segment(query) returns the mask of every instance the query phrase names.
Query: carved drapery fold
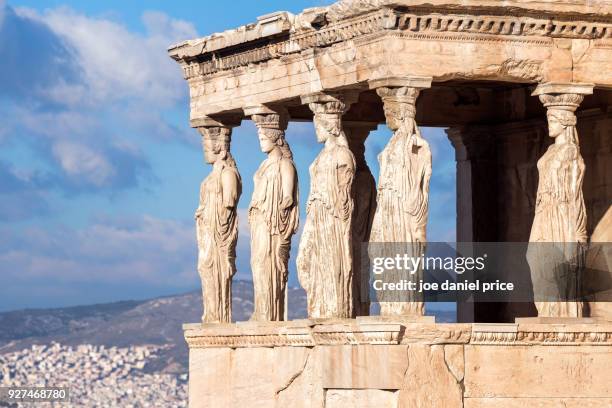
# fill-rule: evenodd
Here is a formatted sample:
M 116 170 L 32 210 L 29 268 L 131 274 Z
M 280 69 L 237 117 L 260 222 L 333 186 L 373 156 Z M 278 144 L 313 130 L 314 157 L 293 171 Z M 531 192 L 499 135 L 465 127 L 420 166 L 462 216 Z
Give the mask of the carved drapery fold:
M 314 115 L 314 121 L 318 142 L 326 144 L 310 167 L 311 185 L 306 209 L 307 217 L 299 248 L 297 262 L 298 277 L 307 294 L 308 316 L 312 318 L 349 318 L 354 316 L 353 291 L 352 222 L 354 203 L 352 195 L 352 187 L 356 166 L 354 155 L 349 148 L 347 138 L 342 127 L 342 116 L 356 98 L 356 94 L 347 93 L 343 94 L 317 94 L 304 97 L 302 101 L 308 104 Z
M 531 230 L 529 250 L 527 256 L 531 271 L 536 306 L 539 317 L 583 317 L 583 304 L 580 300 L 582 271 L 584 266 L 584 253 L 587 240 L 586 227 L 586 212 L 582 189 L 585 167 L 580 151 L 575 112 L 586 95 L 592 93 L 593 85 L 569 84 L 542 84 L 534 91 L 546 108 L 549 128 L 549 136 L 555 140 L 538 162 L 539 177 L 534 219 Z
M 231 299 L 231 282 L 236 271 L 235 262 L 235 250 L 238 233 L 238 223 L 236 206 L 241 194 L 241 179 L 235 162 L 230 152 L 230 148 L 232 128 L 228 126 L 205 126 L 197 128 L 201 132 L 205 159 L 207 163 L 212 165 L 212 171 L 201 184 L 199 206 L 195 214 L 198 250 L 198 270 L 202 283 L 204 310 L 202 321 L 206 323 L 228 323 L 232 320 Z
M 370 87 L 375 89 L 383 101 L 385 114 L 388 126 L 394 133 L 386 147 L 379 156 L 380 168 L 376 212 L 374 218 L 370 240 L 372 250 L 382 250 L 385 257 L 395 256 L 397 251 L 402 251 L 413 257 L 419 257 L 425 253 L 429 195 L 429 185 L 432 169 L 431 151 L 428 143 L 421 135 L 415 120 L 417 99 L 421 89 L 431 86 L 431 78 L 390 78 L 370 82 Z M 381 315 L 401 315 L 422 316 L 424 312 L 424 302 L 415 292 L 405 293 L 379 293 Z M 422 277 L 422 268 L 407 277 L 393 271 L 386 271 L 384 279 L 390 282 L 398 282 L 405 278 L 418 282 Z
M 265 107 L 245 108 L 245 114 L 252 117 L 258 129 L 258 135 L 262 151 L 267 154 L 267 158 L 263 161 L 254 176 L 254 190 L 249 209 L 249 222 L 251 230 L 251 265 L 254 287 L 254 310 L 251 320 L 262 321 L 277 321 L 286 320 L 286 289 L 288 277 L 288 264 L 291 245 L 291 238 L 297 230 L 299 221 L 299 207 L 297 173 L 290 148 L 284 137 L 288 122 L 288 114 L 284 109 L 272 110 Z

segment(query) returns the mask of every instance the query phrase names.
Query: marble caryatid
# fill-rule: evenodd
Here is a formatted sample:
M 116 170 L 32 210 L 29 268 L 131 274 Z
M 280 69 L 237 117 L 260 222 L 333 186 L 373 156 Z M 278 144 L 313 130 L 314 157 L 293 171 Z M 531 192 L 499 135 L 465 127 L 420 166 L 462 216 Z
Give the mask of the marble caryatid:
M 354 157 L 349 148 L 347 139 L 342 127 L 342 116 L 348 109 L 349 104 L 344 95 L 328 94 L 318 94 L 302 98 L 313 111 L 317 140 L 325 146 L 310 167 L 310 192 L 307 202 L 307 217 L 299 248 L 297 262 L 298 277 L 307 294 L 307 309 L 309 318 L 353 318 L 353 280 L 352 235 L 351 225 L 354 205 L 351 192 L 356 165 Z
M 384 111 L 388 126 L 394 133 L 384 150 L 379 154 L 380 172 L 378 185 L 377 206 L 369 242 L 382 245 L 392 252 L 401 250 L 414 257 L 419 257 L 425 252 L 430 180 L 432 171 L 432 157 L 429 145 L 421 135 L 415 120 L 417 98 L 421 88 L 429 87 L 431 80 L 406 80 L 408 86 L 389 86 L 403 83 L 385 82 L 371 82 L 370 85 L 376 89 L 384 104 Z M 381 315 L 394 316 L 420 316 L 424 314 L 424 303 L 415 293 L 409 292 L 406 296 L 398 297 L 381 294 L 380 299 Z M 384 278 L 390 282 L 395 282 L 405 278 L 394 271 L 389 271 Z M 422 267 L 409 277 L 416 282 L 422 278 Z M 395 254 L 385 254 L 385 256 L 395 256 Z
M 351 123 L 344 122 L 343 127 L 348 140 L 350 150 L 354 155 L 356 162 L 356 173 L 353 181 L 352 192 L 354 203 L 352 222 L 353 256 L 353 285 L 354 315 L 359 316 L 368 316 L 370 309 L 368 264 L 363 264 L 367 259 L 367 254 L 362 253 L 362 246 L 369 241 L 372 224 L 376 208 L 376 182 L 366 161 L 365 154 L 365 142 L 370 132 L 377 127 L 377 123 L 365 122 L 355 122 Z
M 254 190 L 249 209 L 249 220 L 251 231 L 251 265 L 254 287 L 254 310 L 251 320 L 258 321 L 281 321 L 286 319 L 285 302 L 291 239 L 298 227 L 299 219 L 299 206 L 297 173 L 289 146 L 285 138 L 285 132 L 287 125 L 287 116 L 285 112 L 252 114 L 252 118 L 258 128 L 258 133 L 261 150 L 268 155 L 254 175 Z
M 205 161 L 212 165 L 212 171 L 202 183 L 200 191 L 200 203 L 195 215 L 198 247 L 198 271 L 202 281 L 204 312 L 202 319 L 203 323 L 231 323 L 231 288 L 232 278 L 236 271 L 235 264 L 235 249 L 238 235 L 237 204 L 241 194 L 241 179 L 235 162 L 230 152 L 231 127 L 215 126 L 215 127 L 199 127 L 202 136 Z
M 527 258 L 531 271 L 535 303 L 539 317 L 583 317 L 583 302 L 579 301 L 581 281 L 587 238 L 586 224 L 587 218 L 582 188 L 585 169 L 585 164 L 580 152 L 578 134 L 576 128 L 577 120 L 575 112 L 584 98 L 584 94 L 574 93 L 540 93 L 536 91 L 547 110 L 549 135 L 554 141 L 537 163 L 539 177 L 535 208 L 535 213 L 530 236 Z

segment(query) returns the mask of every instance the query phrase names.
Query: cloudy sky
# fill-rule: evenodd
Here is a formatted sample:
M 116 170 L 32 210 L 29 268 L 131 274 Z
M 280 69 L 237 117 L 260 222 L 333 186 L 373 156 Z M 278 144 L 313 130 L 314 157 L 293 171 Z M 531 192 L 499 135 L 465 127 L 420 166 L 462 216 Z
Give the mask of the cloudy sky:
M 210 170 L 202 161 L 199 133 L 189 128 L 187 86 L 176 63 L 166 55 L 168 45 L 255 21 L 256 17 L 277 10 L 297 11 L 330 2 L 319 0 L 264 1 L 234 0 L 230 11 L 227 2 L 149 0 L 138 2 L 115 0 L 96 2 L 69 0 L 0 0 L 0 310 L 34 307 L 50 307 L 134 299 L 178 293 L 200 287 L 197 273 L 193 214 L 197 205 L 199 184 Z M 432 146 L 434 159 L 428 239 L 443 241 L 454 239 L 455 189 L 453 149 L 440 129 L 423 129 Z M 257 154 L 258 142 L 253 124 L 247 120 L 234 134 L 232 149 L 244 181 L 244 191 L 239 207 L 244 214 L 252 191 L 252 175 L 265 155 Z M 308 192 L 308 167 L 319 150 L 311 124 L 291 124 L 287 136 L 294 150 L 303 202 Z M 241 216 L 237 263 L 239 279 L 249 279 L 248 223 Z M 383 125 L 367 141 L 367 159 L 374 173 L 378 174 L 377 156 L 391 135 Z M 296 284 L 293 255 L 291 282 Z

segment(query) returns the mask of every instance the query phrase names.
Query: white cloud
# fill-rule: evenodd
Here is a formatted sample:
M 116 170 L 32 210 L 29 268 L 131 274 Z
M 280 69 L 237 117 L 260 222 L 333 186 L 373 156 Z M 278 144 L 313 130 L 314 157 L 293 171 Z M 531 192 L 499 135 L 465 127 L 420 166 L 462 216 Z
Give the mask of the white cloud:
M 98 187 L 102 187 L 115 177 L 115 170 L 105 156 L 85 145 L 69 141 L 60 141 L 53 146 L 53 153 L 58 160 L 62 168 L 68 175 L 73 177 L 77 176 L 83 178 L 92 184 Z
M 1 235 L 10 238 L 0 243 L 0 260 L 4 282 L 30 282 L 35 286 L 37 281 L 43 286 L 48 279 L 70 283 L 107 283 L 122 282 L 128 285 L 138 283 L 153 285 L 166 285 L 170 287 L 182 287 L 192 285 L 197 282 L 195 235 L 192 223 L 142 216 L 128 221 L 113 219 L 100 220 L 82 229 L 62 227 L 47 229 L 34 227 L 16 231 L 5 228 L 0 230 Z
M 186 86 L 179 73 L 178 65 L 168 57 L 166 49 L 172 43 L 197 36 L 196 30 L 191 23 L 171 18 L 161 12 L 144 12 L 142 18 L 146 30 L 144 34 L 133 32 L 120 23 L 103 18 L 88 17 L 65 7 L 45 10 L 41 13 L 32 9 L 24 8 L 16 9 L 18 15 L 45 24 L 68 45 L 74 54 L 74 62 L 83 74 L 84 84 L 57 83 L 48 92 L 48 96 L 59 102 L 72 104 L 109 102 L 124 98 L 136 98 L 156 103 L 157 106 L 170 106 L 186 94 Z
M 27 8 L 14 9 L 7 5 L 6 19 L 10 19 L 9 27 L 16 27 L 20 35 L 11 39 L 16 44 L 8 49 L 0 47 L 0 57 L 7 61 L 0 73 L 0 85 L 7 88 L 4 96 L 8 102 L 0 108 L 0 142 L 12 141 L 18 144 L 26 144 L 38 155 L 36 159 L 51 164 L 49 176 L 55 178 L 54 187 L 74 191 L 113 191 L 138 186 L 141 179 L 154 180 L 148 173 L 151 169 L 143 153 L 152 141 L 175 141 L 182 143 L 192 140 L 186 136 L 187 119 L 184 128 L 170 124 L 164 116 L 179 103 L 187 109 L 187 86 L 176 63 L 168 57 L 166 50 L 169 44 L 198 35 L 191 23 L 171 18 L 161 12 L 145 12 L 142 16 L 144 32 L 137 32 L 107 17 L 90 17 L 65 7 L 39 11 Z M 48 69 L 16 69 L 17 65 L 25 67 L 44 67 Z

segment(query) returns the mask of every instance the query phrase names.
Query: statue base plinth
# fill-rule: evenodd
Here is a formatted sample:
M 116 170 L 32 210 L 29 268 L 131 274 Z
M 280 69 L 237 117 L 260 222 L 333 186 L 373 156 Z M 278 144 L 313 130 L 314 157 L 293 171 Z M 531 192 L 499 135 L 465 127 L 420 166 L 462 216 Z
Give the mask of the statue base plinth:
M 612 387 L 609 380 L 612 364 L 612 323 L 566 324 L 527 323 L 509 324 L 437 324 L 427 318 L 422 321 L 403 321 L 393 318 L 366 317 L 357 319 L 309 320 L 211 325 L 193 324 L 184 326 L 186 340 L 189 346 L 189 404 L 191 408 L 210 407 L 239 408 L 250 407 L 357 408 L 411 406 L 457 408 L 543 406 L 612 406 Z

